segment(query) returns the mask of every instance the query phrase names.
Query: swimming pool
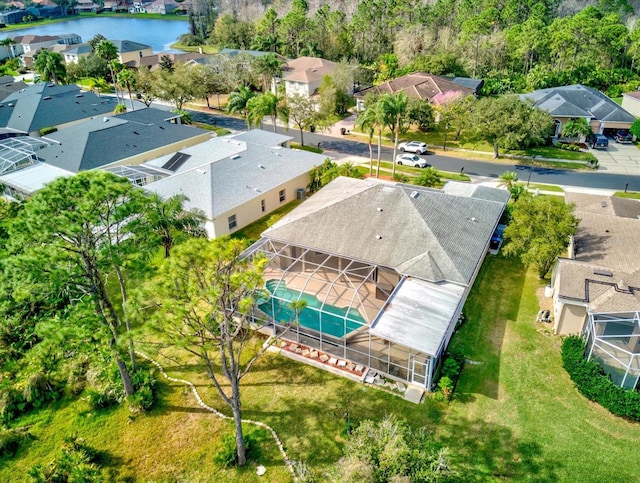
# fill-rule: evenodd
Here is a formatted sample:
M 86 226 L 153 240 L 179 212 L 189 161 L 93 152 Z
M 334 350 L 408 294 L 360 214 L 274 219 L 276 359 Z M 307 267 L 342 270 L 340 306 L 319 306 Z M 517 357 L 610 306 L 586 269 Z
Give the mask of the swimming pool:
M 273 295 L 270 299 L 259 304 L 259 308 L 278 322 L 289 323 L 295 321 L 295 313 L 290 306 L 292 301 L 302 300 L 306 301 L 306 306 L 299 314 L 298 321 L 301 326 L 328 334 L 334 337 L 340 338 L 368 323 L 358 310 L 338 307 L 328 304 L 324 304 L 315 296 L 286 287 L 284 282 L 279 284 L 279 280 L 268 280 L 265 287 Z

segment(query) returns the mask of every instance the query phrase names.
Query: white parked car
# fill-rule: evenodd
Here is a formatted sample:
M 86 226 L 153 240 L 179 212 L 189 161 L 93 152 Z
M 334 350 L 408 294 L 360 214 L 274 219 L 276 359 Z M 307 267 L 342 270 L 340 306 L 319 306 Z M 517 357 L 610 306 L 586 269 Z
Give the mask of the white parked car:
M 395 159 L 396 164 L 401 165 L 405 165 L 412 166 L 420 168 L 424 168 L 429 166 L 429 164 L 417 155 L 407 154 L 401 154 L 396 156 L 396 161 Z
M 403 152 L 408 152 L 415 153 L 421 155 L 427 153 L 428 149 L 428 145 L 425 143 L 417 141 L 411 141 L 409 142 L 401 143 L 398 145 L 399 149 Z

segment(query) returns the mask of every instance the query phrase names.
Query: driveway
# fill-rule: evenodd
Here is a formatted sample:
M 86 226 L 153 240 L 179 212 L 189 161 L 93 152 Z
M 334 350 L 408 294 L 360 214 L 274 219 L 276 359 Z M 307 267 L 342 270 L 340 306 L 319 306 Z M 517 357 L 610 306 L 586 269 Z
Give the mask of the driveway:
M 609 147 L 605 150 L 589 149 L 599 160 L 599 171 L 614 174 L 640 175 L 640 150 L 635 144 L 618 144 L 613 139 L 609 139 Z

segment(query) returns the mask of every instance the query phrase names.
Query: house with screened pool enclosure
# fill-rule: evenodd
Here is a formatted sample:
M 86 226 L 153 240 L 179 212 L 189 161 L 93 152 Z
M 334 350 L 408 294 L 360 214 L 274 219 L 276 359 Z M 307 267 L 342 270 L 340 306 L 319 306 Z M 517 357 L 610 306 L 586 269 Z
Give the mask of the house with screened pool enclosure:
M 264 294 L 258 303 L 260 317 L 267 320 L 277 334 L 286 331 L 284 338 L 352 363 L 365 366 L 400 382 L 431 388 L 438 364 L 452 336 L 467 296 L 487 252 L 491 237 L 499 222 L 509 197 L 509 191 L 461 183 L 449 183 L 440 190 L 374 180 L 360 180 L 341 177 L 330 183 L 264 232 L 260 240 L 248 249 L 247 255 L 260 254 L 267 257 Z M 302 307 L 291 303 L 303 301 Z

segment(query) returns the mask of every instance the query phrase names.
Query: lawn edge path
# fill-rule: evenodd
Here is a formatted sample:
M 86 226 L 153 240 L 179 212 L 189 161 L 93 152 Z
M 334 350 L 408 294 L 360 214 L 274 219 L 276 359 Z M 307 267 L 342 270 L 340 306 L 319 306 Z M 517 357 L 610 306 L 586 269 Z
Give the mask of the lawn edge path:
M 146 354 L 136 350 L 135 353 L 142 357 L 154 365 L 166 379 L 172 382 L 179 383 L 189 386 L 196 399 L 198 405 L 219 417 L 223 419 L 233 420 L 233 416 L 228 416 L 209 406 L 203 401 L 197 389 L 193 383 L 184 379 L 173 378 L 166 373 L 162 365 Z M 291 473 L 295 483 L 299 482 L 293 464 L 287 455 L 281 440 L 273 428 L 265 423 L 258 421 L 242 419 L 242 423 L 255 425 L 266 429 L 270 432 L 278 447 L 282 455 L 285 464 Z

